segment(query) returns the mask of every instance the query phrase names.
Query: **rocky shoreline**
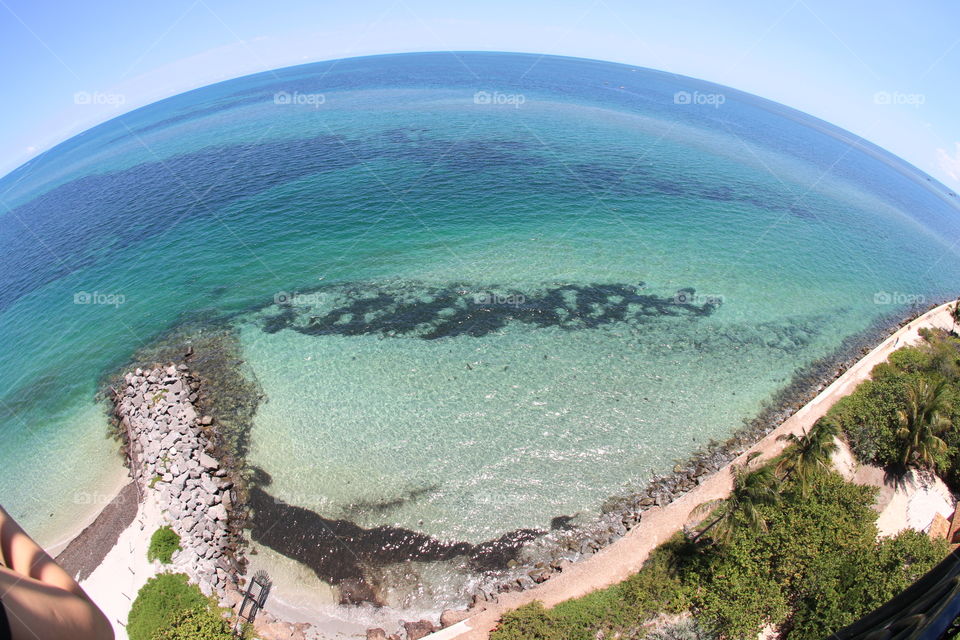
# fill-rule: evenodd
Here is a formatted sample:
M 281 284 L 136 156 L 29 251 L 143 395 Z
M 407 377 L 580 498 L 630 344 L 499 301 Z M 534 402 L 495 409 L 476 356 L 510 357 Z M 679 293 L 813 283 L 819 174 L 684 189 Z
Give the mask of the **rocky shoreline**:
M 611 497 L 601 506 L 599 516 L 585 524 L 566 529 L 562 526 L 527 545 L 520 560 L 508 571 L 496 572 L 482 578 L 470 593 L 465 594 L 464 602 L 469 608 L 465 611 L 448 611 L 443 614 L 451 621 L 468 617 L 505 592 L 524 591 L 550 579 L 571 564 L 589 556 L 620 539 L 640 523 L 644 511 L 654 507 L 664 507 L 687 493 L 726 466 L 793 415 L 888 336 L 940 304 L 935 304 L 926 309 L 916 309 L 904 317 L 877 322 L 870 330 L 847 341 L 831 354 L 798 371 L 789 385 L 774 397 L 761 412 L 724 442 L 712 442 L 703 449 L 694 453 L 686 462 L 677 463 L 671 473 L 654 476 L 644 488 L 638 491 Z
M 122 376 L 122 384 L 111 387 L 115 433 L 120 436 L 138 502 L 142 503 L 148 495 L 156 499 L 164 520 L 180 537 L 180 550 L 173 555 L 173 568 L 188 575 L 206 596 L 214 596 L 222 605 L 236 611 L 242 601 L 246 567 L 244 527 L 248 518 L 242 460 L 232 453 L 234 443 L 221 432 L 214 417 L 201 411 L 205 394 L 200 376 L 185 363 L 193 356 L 193 348 L 188 348 L 182 362 L 136 368 Z M 281 621 L 264 611 L 255 619 L 255 631 L 266 640 L 305 640 L 311 625 Z
M 181 342 L 181 338 L 165 344 L 163 356 L 181 363 L 141 368 L 124 375 L 114 394 L 118 432 L 129 445 L 131 471 L 144 491 L 153 490 L 180 515 L 170 523 L 192 518 L 173 528 L 185 539 L 184 569 L 228 605 L 236 605 L 242 580 L 244 539 L 243 527 L 248 525 L 248 489 L 256 484 L 244 462 L 245 428 L 255 410 L 256 394 L 252 404 L 234 415 L 222 409 L 235 404 L 233 396 L 250 396 L 245 385 L 234 353 L 214 339 L 216 355 L 203 356 L 202 340 Z M 712 443 L 668 474 L 655 477 L 641 490 L 609 498 L 588 522 L 558 516 L 549 532 L 528 543 L 507 569 L 485 572 L 463 596 L 463 610 L 445 610 L 438 620 L 402 623 L 406 637 L 411 640 L 459 621 L 490 605 L 500 593 L 530 589 L 619 539 L 638 524 L 647 508 L 667 505 L 703 482 L 799 409 L 898 326 L 905 325 L 917 315 L 887 319 L 796 374 L 791 384 L 775 397 L 762 413 L 723 443 Z M 316 631 L 303 624 L 289 625 L 264 612 L 261 622 L 278 630 L 264 637 L 310 637 Z M 183 346 L 197 343 L 197 367 L 190 366 L 193 348 L 183 357 Z M 213 407 L 213 415 L 224 414 L 224 425 L 203 414 L 199 407 Z M 378 629 L 370 629 L 368 637 L 393 637 Z M 208 467 L 200 461 L 200 453 L 213 460 L 218 466 Z M 208 371 L 202 390 L 198 372 Z M 198 560 L 198 568 L 190 567 L 186 557 Z M 162 454 L 177 451 L 178 461 Z M 216 508 L 212 522 L 205 510 Z M 234 436 L 223 439 L 218 430 Z
M 154 491 L 167 523 L 180 537 L 181 550 L 175 554 L 174 564 L 189 575 L 206 595 L 214 595 L 226 603 L 228 587 L 237 587 L 235 577 L 242 574 L 244 565 L 242 550 L 242 512 L 237 507 L 233 472 L 220 462 L 212 433 L 213 417 L 199 413 L 195 405 L 200 385 L 185 364 L 170 364 L 145 370 L 138 368 L 124 376 L 125 387 L 114 390 L 114 413 L 125 442 L 130 471 L 141 498 Z

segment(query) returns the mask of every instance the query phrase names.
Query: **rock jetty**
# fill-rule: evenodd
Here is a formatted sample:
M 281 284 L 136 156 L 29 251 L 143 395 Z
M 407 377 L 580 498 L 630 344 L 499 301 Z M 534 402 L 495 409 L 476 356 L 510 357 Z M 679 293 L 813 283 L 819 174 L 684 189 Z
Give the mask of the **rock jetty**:
M 235 576 L 242 574 L 243 562 L 240 553 L 242 516 L 237 508 L 233 474 L 218 459 L 213 430 L 213 417 L 200 414 L 196 405 L 200 384 L 185 364 L 169 365 L 144 369 L 138 368 L 123 377 L 124 384 L 113 390 L 114 411 L 125 443 L 130 469 L 141 499 L 149 492 L 154 493 L 166 521 L 181 538 L 181 550 L 174 556 L 174 564 L 188 574 L 206 595 L 215 595 L 222 601 L 227 601 L 227 591 L 236 591 Z

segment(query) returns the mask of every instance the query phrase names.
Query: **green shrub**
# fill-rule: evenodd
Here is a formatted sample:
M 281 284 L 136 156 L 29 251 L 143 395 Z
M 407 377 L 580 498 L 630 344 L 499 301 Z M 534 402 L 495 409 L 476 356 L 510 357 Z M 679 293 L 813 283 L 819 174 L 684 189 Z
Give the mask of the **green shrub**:
M 640 571 L 619 584 L 559 604 L 548 611 L 538 602 L 505 614 L 491 640 L 594 640 L 598 637 L 641 638 L 645 632 L 644 625 L 659 613 L 693 612 L 694 621 L 661 629 L 653 638 L 695 640 L 719 636 L 731 640 L 754 640 L 765 625 L 774 625 L 787 640 L 820 640 L 881 605 L 929 570 L 948 552 L 944 542 L 931 542 L 925 534 L 909 531 L 888 539 L 877 539 L 876 514 L 872 507 L 877 489 L 848 483 L 836 473 L 822 473 L 804 494 L 793 480 L 781 484 L 781 503 L 758 506 L 767 531 L 759 533 L 745 526 L 736 527 L 726 543 L 704 546 L 688 542 L 681 533 L 656 549 Z
M 861 383 L 853 393 L 839 400 L 826 414 L 837 423 L 845 433 L 855 456 L 862 463 L 886 466 L 894 463 L 900 459 L 899 443 L 896 434 L 899 427 L 898 411 L 905 406 L 905 394 L 907 375 L 901 372 L 885 370 L 884 375 Z
M 535 601 L 504 614 L 496 629 L 491 634 L 491 640 L 554 640 L 557 636 L 549 615 L 540 601 Z
M 180 537 L 168 526 L 163 526 L 156 530 L 151 538 L 147 554 L 149 561 L 159 560 L 162 564 L 168 564 L 172 562 L 172 557 L 173 553 L 180 549 Z
M 684 545 L 681 535 L 653 552 L 641 570 L 623 582 L 578 598 L 562 602 L 546 611 L 540 602 L 535 602 L 505 614 L 498 627 L 491 636 L 491 640 L 595 640 L 601 632 L 605 637 L 638 638 L 644 634 L 641 624 L 661 612 L 681 612 L 690 603 L 686 588 L 675 572 L 676 562 L 674 556 Z
M 188 577 L 184 574 L 159 574 L 149 580 L 140 590 L 132 606 L 128 617 L 127 632 L 130 640 L 152 640 L 159 631 L 171 627 L 173 623 L 183 612 L 208 608 L 209 600 L 202 594 L 197 586 L 188 583 Z
M 668 613 L 679 613 L 686 610 L 690 604 L 690 594 L 678 574 L 679 558 L 684 552 L 686 544 L 682 534 L 678 534 L 672 540 L 653 551 L 641 570 L 623 582 L 624 594 L 627 600 L 642 617 L 651 617 L 661 612 Z
M 926 351 L 920 348 L 914 347 L 904 347 L 890 354 L 888 361 L 890 365 L 903 372 L 908 373 L 915 373 L 924 371 L 930 368 L 931 360 L 931 355 Z
M 704 627 L 693 618 L 685 618 L 674 624 L 664 626 L 652 631 L 646 636 L 646 640 L 716 640 L 716 635 L 712 632 Z
M 235 640 L 229 623 L 217 610 L 205 608 L 201 609 L 186 610 L 179 612 L 173 619 L 170 627 L 160 630 L 154 634 L 152 640 Z

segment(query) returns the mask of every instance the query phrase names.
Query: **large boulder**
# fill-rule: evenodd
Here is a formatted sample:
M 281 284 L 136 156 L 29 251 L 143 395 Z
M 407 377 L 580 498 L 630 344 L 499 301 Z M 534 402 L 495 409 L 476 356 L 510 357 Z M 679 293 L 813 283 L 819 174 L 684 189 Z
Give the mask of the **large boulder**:
M 465 610 L 444 610 L 440 617 L 440 622 L 441 628 L 446 628 L 467 619 L 471 616 L 471 613 Z
M 403 626 L 409 640 L 419 640 L 438 630 L 436 626 L 431 622 L 427 620 L 420 620 L 413 622 L 404 622 Z

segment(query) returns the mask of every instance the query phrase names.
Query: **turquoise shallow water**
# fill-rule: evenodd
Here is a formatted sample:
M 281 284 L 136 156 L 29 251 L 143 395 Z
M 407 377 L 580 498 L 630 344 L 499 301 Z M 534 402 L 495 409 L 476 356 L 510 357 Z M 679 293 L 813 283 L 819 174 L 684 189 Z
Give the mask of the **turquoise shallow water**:
M 270 494 L 331 519 L 409 529 L 441 539 L 479 543 L 519 528 L 548 528 L 554 517 L 593 514 L 606 497 L 644 483 L 713 438 L 722 440 L 789 382 L 794 373 L 884 319 L 957 294 L 960 261 L 951 244 L 958 238 L 957 208 L 941 186 L 876 148 L 854 149 L 851 135 L 782 107 L 721 87 L 650 71 L 587 61 L 500 54 L 464 54 L 470 73 L 450 55 L 384 56 L 299 67 L 222 83 L 138 110 L 81 135 L 0 181 L 9 212 L 0 215 L 0 389 L 0 428 L 7 444 L 0 452 L 0 499 L 46 542 L 58 539 L 91 505 L 86 495 L 111 482 L 120 466 L 94 396 L 100 377 L 159 335 L 185 321 L 227 321 L 239 334 L 246 368 L 265 392 L 251 435 L 250 461 L 271 475 Z M 676 91 L 726 92 L 722 107 L 676 104 Z M 279 92 L 324 96 L 322 104 L 276 104 Z M 523 97 L 523 104 L 484 104 L 476 92 Z

